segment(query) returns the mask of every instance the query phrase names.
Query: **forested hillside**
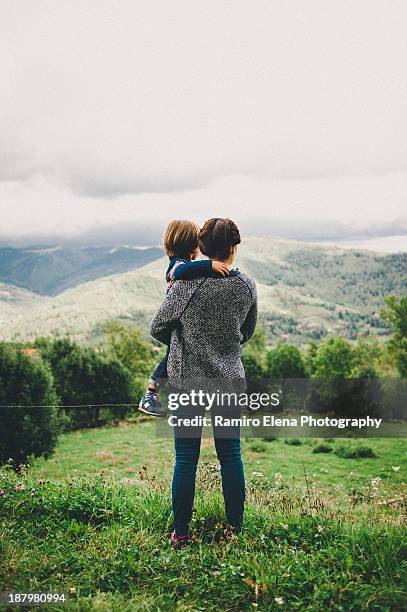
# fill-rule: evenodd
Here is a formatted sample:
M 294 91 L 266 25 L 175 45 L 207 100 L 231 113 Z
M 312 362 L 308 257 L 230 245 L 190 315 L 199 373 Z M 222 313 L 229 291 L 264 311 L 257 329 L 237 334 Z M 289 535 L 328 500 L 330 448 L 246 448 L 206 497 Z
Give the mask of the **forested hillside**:
M 334 333 L 353 339 L 359 334 L 371 334 L 386 335 L 386 325 L 380 318 L 380 310 L 385 296 L 392 294 L 400 296 L 407 292 L 407 253 L 386 255 L 367 251 L 347 250 L 282 240 L 248 237 L 240 247 L 236 266 L 254 278 L 258 285 L 260 317 L 270 342 L 286 337 L 299 344 Z M 21 293 L 21 300 L 15 300 L 13 307 L 0 300 L 0 335 L 6 339 L 32 337 L 38 335 L 60 335 L 69 334 L 81 342 L 93 342 L 101 335 L 104 322 L 111 319 L 124 321 L 146 329 L 151 316 L 165 294 L 164 276 L 166 265 L 165 257 L 152 262 L 136 269 L 99 278 L 90 282 L 81 283 L 51 298 L 37 298 L 31 293 Z M 54 267 L 48 269 L 49 285 L 61 284 L 63 280 L 52 280 Z M 103 270 L 102 258 L 92 271 Z M 85 273 L 78 270 L 77 281 Z M 148 257 L 158 256 L 155 249 Z M 139 255 L 148 251 L 135 251 Z M 15 287 L 3 290 L 16 291 Z

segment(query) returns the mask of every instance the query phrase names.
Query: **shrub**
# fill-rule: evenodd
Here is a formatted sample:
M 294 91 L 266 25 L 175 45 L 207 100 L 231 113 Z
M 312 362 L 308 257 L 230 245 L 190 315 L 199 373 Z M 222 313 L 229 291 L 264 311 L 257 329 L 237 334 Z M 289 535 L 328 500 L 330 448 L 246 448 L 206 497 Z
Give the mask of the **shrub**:
M 362 445 L 357 447 L 343 446 L 338 447 L 334 452 L 338 456 L 342 458 L 348 459 L 361 458 L 376 458 L 377 456 L 371 447 Z
M 333 451 L 333 448 L 327 444 L 325 444 L 321 443 L 314 447 L 313 451 L 311 452 L 316 453 L 329 453 Z
M 249 446 L 249 450 L 253 452 L 262 453 L 260 452 L 265 452 L 267 449 L 265 444 L 259 441 L 257 442 L 258 441 L 254 442 Z
M 294 446 L 299 446 L 303 444 L 302 440 L 295 438 L 289 438 L 284 441 L 285 443 L 286 444 Z
M 38 353 L 33 356 L 26 354 L 16 345 L 5 343 L 0 343 L 0 463 L 4 463 L 11 458 L 17 465 L 26 462 L 31 455 L 37 457 L 43 455 L 47 457 L 53 452 L 61 425 L 57 410 L 57 395 L 55 391 L 53 379 L 49 366 L 43 362 Z

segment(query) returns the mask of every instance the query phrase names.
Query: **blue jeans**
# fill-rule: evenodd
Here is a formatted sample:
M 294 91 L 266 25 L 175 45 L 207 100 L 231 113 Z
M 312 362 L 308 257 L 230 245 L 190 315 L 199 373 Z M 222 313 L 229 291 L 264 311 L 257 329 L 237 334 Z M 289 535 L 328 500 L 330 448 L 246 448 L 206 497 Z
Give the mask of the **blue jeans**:
M 165 378 L 167 378 L 167 367 L 169 352 L 169 347 L 167 347 L 166 354 L 156 367 L 154 371 L 151 376 L 151 380 L 157 383 L 158 383 L 160 379 Z
M 174 438 L 176 457 L 172 485 L 172 507 L 174 518 L 174 529 L 178 536 L 186 535 L 188 531 L 188 526 L 192 516 L 195 488 L 196 472 L 200 451 L 202 428 L 196 428 L 194 437 L 184 437 L 174 428 Z M 243 467 L 240 448 L 240 432 L 238 427 L 234 433 L 237 437 L 218 437 L 214 429 L 214 438 L 216 451 L 221 467 L 222 486 L 227 522 L 239 532 L 242 525 L 245 495 L 245 484 Z

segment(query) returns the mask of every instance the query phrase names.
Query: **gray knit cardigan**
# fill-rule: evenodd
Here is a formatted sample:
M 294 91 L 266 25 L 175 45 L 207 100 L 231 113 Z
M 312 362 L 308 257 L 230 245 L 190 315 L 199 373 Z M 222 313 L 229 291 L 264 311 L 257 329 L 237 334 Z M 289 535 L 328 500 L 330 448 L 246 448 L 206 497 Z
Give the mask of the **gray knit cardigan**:
M 190 385 L 192 381 L 203 381 L 209 379 L 229 381 L 234 389 L 238 387 L 240 381 L 245 381 L 245 374 L 241 359 L 241 344 L 249 340 L 255 330 L 257 318 L 257 299 L 255 282 L 237 270 L 233 270 L 227 278 L 211 277 L 175 282 L 152 320 L 150 331 L 153 337 L 170 346 L 168 362 L 168 378 L 171 385 L 182 388 Z

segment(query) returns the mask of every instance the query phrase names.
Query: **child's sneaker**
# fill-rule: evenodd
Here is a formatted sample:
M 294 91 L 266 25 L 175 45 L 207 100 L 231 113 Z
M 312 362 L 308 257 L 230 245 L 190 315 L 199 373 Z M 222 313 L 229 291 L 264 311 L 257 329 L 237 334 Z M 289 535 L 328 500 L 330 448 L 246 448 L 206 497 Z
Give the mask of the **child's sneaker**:
M 177 536 L 175 531 L 174 530 L 171 534 L 170 539 L 171 545 L 175 548 L 181 548 L 188 544 L 190 540 L 190 538 L 189 534 L 182 536 Z
M 148 415 L 158 417 L 166 417 L 166 411 L 162 408 L 160 403 L 158 399 L 158 395 L 152 391 L 148 390 L 144 396 L 141 400 L 139 404 L 139 410 Z

